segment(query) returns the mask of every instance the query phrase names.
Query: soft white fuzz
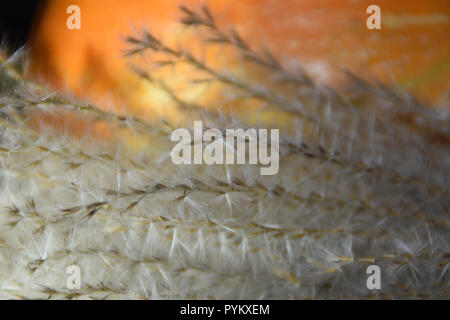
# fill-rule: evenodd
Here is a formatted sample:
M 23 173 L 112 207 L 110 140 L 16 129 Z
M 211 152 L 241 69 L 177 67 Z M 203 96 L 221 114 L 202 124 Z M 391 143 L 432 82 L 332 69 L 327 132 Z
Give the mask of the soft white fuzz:
M 329 99 L 322 100 L 325 112 L 315 114 L 328 133 L 310 131 L 302 120 L 293 132 L 281 131 L 281 156 L 279 173 L 274 176 L 260 176 L 258 167 L 253 165 L 209 166 L 205 165 L 175 166 L 170 160 L 170 126 L 165 123 L 147 124 L 114 116 L 90 107 L 53 100 L 14 73 L 14 57 L 2 63 L 2 89 L 0 104 L 0 298 L 41 298 L 45 299 L 102 298 L 148 299 L 169 298 L 193 299 L 356 298 L 449 298 L 449 153 L 448 144 L 435 143 L 427 132 L 396 124 L 393 116 L 396 112 L 413 113 L 420 128 L 432 128 L 448 138 L 448 120 L 414 103 L 407 97 L 394 96 L 390 91 L 353 81 L 366 99 L 355 109 L 346 109 Z M 44 126 L 39 133 L 28 126 L 29 117 L 37 112 L 53 114 L 62 110 L 67 114 L 77 114 L 93 124 L 101 121 L 138 139 L 144 139 L 146 147 L 137 151 L 127 145 L 129 138 L 109 142 L 74 138 L 66 133 Z M 366 268 L 372 264 L 381 266 L 382 290 L 368 290 Z M 66 289 L 66 267 L 76 264 L 81 268 L 81 290 Z M 208 115 L 204 120 L 214 127 L 239 126 L 237 119 Z M 191 113 L 184 125 L 189 126 L 194 117 Z

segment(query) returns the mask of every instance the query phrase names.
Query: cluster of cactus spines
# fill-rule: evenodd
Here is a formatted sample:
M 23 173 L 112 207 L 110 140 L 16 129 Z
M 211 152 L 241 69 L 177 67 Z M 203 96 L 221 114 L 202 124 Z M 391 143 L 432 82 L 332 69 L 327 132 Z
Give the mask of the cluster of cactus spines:
M 149 33 L 128 39 L 133 45 L 130 54 L 149 50 L 165 53 L 168 61 L 160 66 L 188 63 L 228 90 L 260 100 L 262 109 L 289 114 L 289 121 L 280 130 L 280 172 L 274 176 L 260 176 L 258 165 L 174 165 L 170 159 L 172 122 L 164 120 L 150 122 L 108 112 L 53 92 L 24 78 L 16 67 L 20 54 L 0 60 L 0 298 L 105 299 L 123 298 L 144 299 L 167 298 L 189 299 L 360 298 L 449 298 L 449 168 L 448 119 L 422 106 L 407 95 L 357 78 L 350 78 L 354 95 L 338 93 L 315 83 L 305 72 L 291 73 L 268 51 L 258 54 L 234 31 L 227 32 L 218 28 L 207 8 L 197 11 L 182 7 L 185 17 L 180 22 L 192 28 L 206 28 L 212 35 L 201 41 L 231 46 L 241 57 L 242 66 L 256 65 L 269 75 L 263 83 L 238 78 L 214 68 L 187 51 L 170 48 Z M 218 128 L 251 127 L 245 116 L 222 112 L 184 101 L 170 87 L 170 81 L 152 76 L 151 72 L 139 69 L 138 74 L 168 93 L 186 116 L 185 126 L 189 127 L 194 119 L 203 119 L 208 126 Z M 74 137 L 44 124 L 37 128 L 30 126 L 31 119 L 55 114 L 82 117 L 89 125 L 104 124 L 115 135 L 108 141 Z M 366 269 L 373 263 L 382 269 L 382 289 L 373 291 L 366 287 Z M 81 289 L 73 290 L 66 287 L 66 268 L 74 264 L 81 268 Z M 130 137 L 143 143 L 138 152 L 128 146 Z M 400 115 L 409 115 L 412 120 L 403 122 Z M 277 125 L 264 121 L 259 125 L 273 127 Z

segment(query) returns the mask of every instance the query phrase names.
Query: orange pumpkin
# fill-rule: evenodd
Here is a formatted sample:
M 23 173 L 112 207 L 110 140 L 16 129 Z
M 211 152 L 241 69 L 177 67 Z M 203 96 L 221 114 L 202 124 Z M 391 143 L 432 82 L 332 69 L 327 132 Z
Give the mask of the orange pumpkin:
M 340 83 L 341 69 L 347 69 L 359 74 L 373 75 L 384 81 L 394 81 L 421 98 L 435 102 L 448 101 L 444 94 L 448 91 L 450 75 L 450 49 L 448 39 L 450 24 L 448 14 L 450 7 L 448 0 L 423 1 L 419 0 L 383 0 L 379 1 L 291 0 L 287 1 L 253 0 L 230 1 L 226 0 L 191 0 L 186 4 L 194 10 L 205 3 L 213 13 L 219 26 L 227 31 L 232 27 L 255 49 L 266 47 L 283 63 L 299 62 L 318 80 L 335 85 Z M 174 0 L 115 0 L 54 0 L 49 1 L 32 38 L 32 74 L 48 82 L 55 88 L 63 88 L 104 108 L 112 108 L 117 112 L 149 118 L 155 114 L 175 116 L 169 100 L 134 74 L 128 66 L 129 62 L 142 66 L 149 62 L 137 57 L 125 60 L 122 53 L 130 46 L 123 40 L 128 34 L 136 35 L 136 29 L 146 28 L 172 46 L 178 45 L 203 55 L 209 63 L 243 73 L 247 72 L 231 58 L 225 58 L 221 46 L 200 49 L 191 28 L 182 27 L 178 22 L 182 14 L 177 6 L 182 2 Z M 185 99 L 213 103 L 219 93 L 212 91 L 193 90 L 183 84 L 183 79 L 190 70 L 178 69 L 170 78 L 170 85 Z M 377 4 L 381 9 L 381 30 L 369 30 L 366 26 L 366 8 L 371 4 Z M 66 8 L 74 3 L 81 8 L 81 30 L 66 29 Z

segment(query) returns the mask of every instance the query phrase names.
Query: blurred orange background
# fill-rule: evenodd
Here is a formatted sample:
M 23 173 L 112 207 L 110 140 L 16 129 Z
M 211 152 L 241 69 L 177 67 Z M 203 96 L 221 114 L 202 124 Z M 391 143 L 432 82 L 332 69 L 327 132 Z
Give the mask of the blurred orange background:
M 398 84 L 416 96 L 430 103 L 448 105 L 448 93 L 450 86 L 450 49 L 449 45 L 450 23 L 449 15 L 450 4 L 449 0 L 384 0 L 380 1 L 330 0 L 208 0 L 177 1 L 173 0 L 50 0 L 47 4 L 31 38 L 32 53 L 31 74 L 55 88 L 64 89 L 105 109 L 112 109 L 118 113 L 134 115 L 147 119 L 156 114 L 174 115 L 175 111 L 170 106 L 170 100 L 130 71 L 129 62 L 147 67 L 148 62 L 138 57 L 125 59 L 122 52 L 130 46 L 123 39 L 128 35 L 136 35 L 138 30 L 147 29 L 170 45 L 187 47 L 204 55 L 208 63 L 242 73 L 242 66 L 236 65 L 233 59 L 222 59 L 220 49 L 214 48 L 201 52 L 192 30 L 177 23 L 181 15 L 178 5 L 183 4 L 195 10 L 205 3 L 209 7 L 221 28 L 228 31 L 232 26 L 255 50 L 266 46 L 283 64 L 298 62 L 319 81 L 338 86 L 342 80 L 342 69 L 350 70 L 359 75 L 373 76 L 385 82 Z M 193 90 L 185 85 L 182 78 L 193 75 L 184 70 L 170 74 L 168 70 L 166 75 L 171 86 L 186 100 L 210 102 L 217 98 L 216 93 L 208 93 L 206 88 Z M 366 26 L 366 9 L 371 3 L 381 7 L 381 30 L 369 30 Z M 74 3 L 81 8 L 81 30 L 66 29 L 66 8 Z

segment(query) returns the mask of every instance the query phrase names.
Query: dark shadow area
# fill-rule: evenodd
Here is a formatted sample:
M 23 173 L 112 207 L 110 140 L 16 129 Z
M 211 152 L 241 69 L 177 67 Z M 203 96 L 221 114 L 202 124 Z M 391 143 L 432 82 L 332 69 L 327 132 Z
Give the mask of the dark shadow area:
M 11 52 L 15 51 L 26 43 L 29 34 L 36 18 L 43 8 L 46 2 L 45 0 L 7 0 L 1 2 L 0 9 L 0 43 L 2 47 L 6 47 Z

